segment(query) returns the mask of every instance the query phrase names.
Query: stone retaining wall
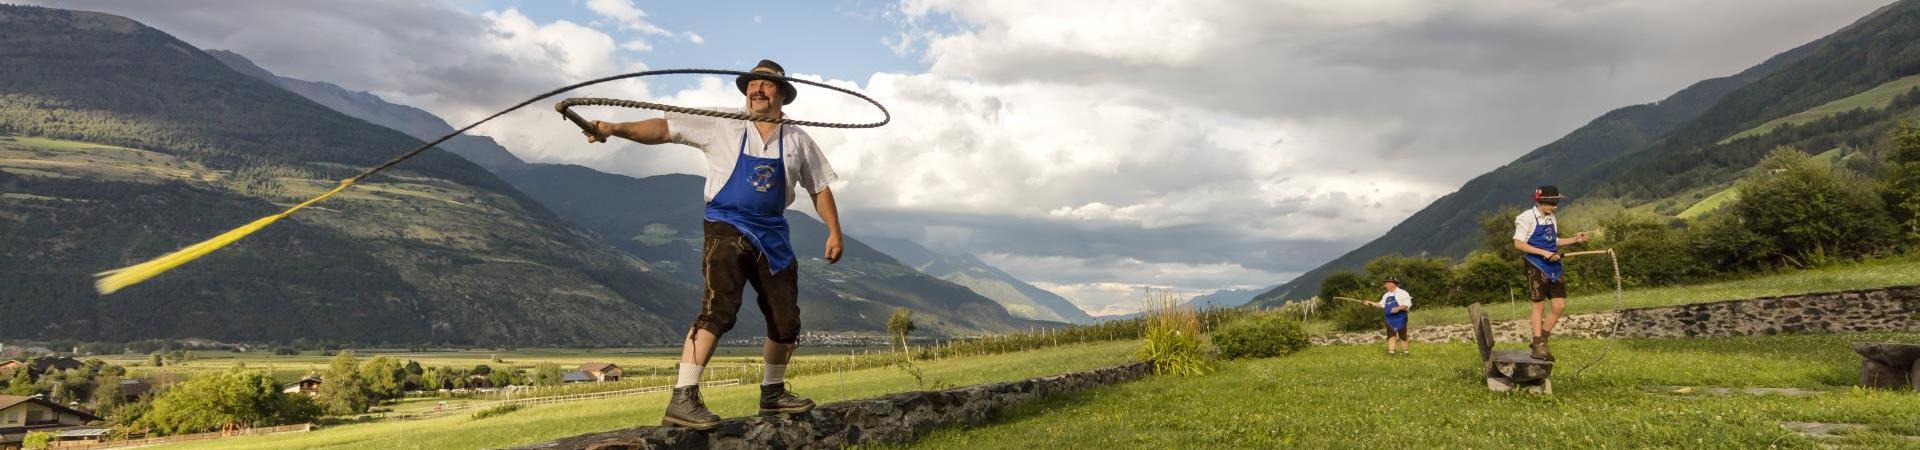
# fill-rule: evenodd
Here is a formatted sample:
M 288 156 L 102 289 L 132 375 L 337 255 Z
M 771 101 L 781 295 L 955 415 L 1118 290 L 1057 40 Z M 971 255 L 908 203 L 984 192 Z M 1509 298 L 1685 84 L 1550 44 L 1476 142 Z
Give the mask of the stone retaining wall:
M 1579 314 L 1562 318 L 1555 328 L 1555 337 L 1610 338 L 1617 321 L 1624 320 L 1618 337 L 1646 338 L 1744 336 L 1789 333 L 1821 333 L 1883 331 L 1920 331 L 1920 285 L 1877 289 L 1819 293 Z M 1409 330 L 1409 337 L 1416 341 L 1435 342 L 1471 341 L 1474 333 L 1468 323 L 1418 327 Z M 1364 344 L 1380 342 L 1385 336 L 1380 332 L 1346 332 L 1312 336 L 1314 345 Z M 1496 340 L 1504 342 L 1525 342 L 1531 334 L 1526 318 L 1493 323 Z M 1487 307 L 1496 310 L 1507 306 L 1495 304 Z
M 1130 381 L 1151 373 L 1151 364 L 1134 363 L 1108 368 L 1007 382 L 978 385 L 942 391 L 901 393 L 870 399 L 847 401 L 823 405 L 808 413 L 787 418 L 757 416 L 724 420 L 714 431 L 701 432 L 679 427 L 642 427 L 578 436 L 520 447 L 524 449 L 662 449 L 839 448 L 854 445 L 884 443 L 904 443 L 943 426 L 982 423 L 1002 408 L 1044 396 Z

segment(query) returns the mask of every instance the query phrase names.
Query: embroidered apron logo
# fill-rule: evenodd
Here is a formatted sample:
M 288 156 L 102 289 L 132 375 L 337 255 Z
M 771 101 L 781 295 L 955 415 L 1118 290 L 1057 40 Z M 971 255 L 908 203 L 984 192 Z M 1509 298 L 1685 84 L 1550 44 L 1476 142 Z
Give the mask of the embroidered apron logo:
M 773 179 L 774 169 L 771 164 L 762 163 L 752 167 L 753 174 L 751 178 L 751 183 L 757 192 L 768 192 L 773 186 Z

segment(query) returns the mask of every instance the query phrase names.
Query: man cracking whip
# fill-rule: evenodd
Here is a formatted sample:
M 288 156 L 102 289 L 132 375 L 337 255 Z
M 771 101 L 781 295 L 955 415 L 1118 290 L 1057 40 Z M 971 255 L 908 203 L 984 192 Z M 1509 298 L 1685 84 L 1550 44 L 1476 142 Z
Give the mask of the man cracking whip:
M 824 259 L 834 264 L 842 254 L 842 233 L 833 196 L 828 186 L 838 178 L 815 142 L 800 127 L 668 112 L 664 118 L 624 123 L 592 122 L 596 133 L 587 133 L 589 142 L 605 142 L 603 136 L 616 136 L 649 145 L 676 143 L 700 149 L 707 158 L 703 260 L 705 283 L 701 312 L 693 321 L 683 345 L 678 378 L 662 423 L 702 430 L 717 428 L 720 418 L 705 406 L 697 384 L 720 336 L 733 327 L 741 303 L 743 284 L 751 283 L 768 327 L 763 353 L 766 365 L 760 403 L 761 414 L 810 412 L 815 402 L 790 393 L 783 377 L 801 327 L 797 298 L 797 262 L 789 241 L 789 229 L 783 213 L 794 198 L 793 185 L 798 184 L 810 191 L 816 209 L 828 228 Z M 782 106 L 792 103 L 798 93 L 790 82 L 772 77 L 745 75 L 736 78 L 736 86 L 746 98 L 745 112 L 758 117 L 782 118 Z M 764 59 L 750 72 L 785 77 L 782 66 Z
M 1537 188 L 1533 194 L 1534 206 L 1519 214 L 1515 219 L 1514 248 L 1524 253 L 1525 268 L 1532 308 L 1530 323 L 1534 332 L 1530 346 L 1532 358 L 1550 361 L 1554 359 L 1549 350 L 1548 343 L 1552 330 L 1564 310 L 1567 293 L 1559 246 L 1588 242 L 1589 234 L 1582 231 L 1572 238 L 1560 238 L 1557 233 L 1555 212 L 1558 204 L 1566 198 L 1560 194 L 1556 186 L 1547 185 Z M 1543 320 L 1543 302 L 1551 298 L 1552 310 Z

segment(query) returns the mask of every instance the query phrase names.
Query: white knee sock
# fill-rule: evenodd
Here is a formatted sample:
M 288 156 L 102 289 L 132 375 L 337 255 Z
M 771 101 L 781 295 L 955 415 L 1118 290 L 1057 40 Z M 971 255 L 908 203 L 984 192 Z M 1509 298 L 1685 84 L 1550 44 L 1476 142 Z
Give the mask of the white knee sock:
M 674 386 L 675 388 L 698 385 L 704 366 L 685 363 L 679 363 L 678 379 Z
M 775 385 L 784 383 L 784 375 L 787 365 L 777 365 L 769 364 L 765 366 L 765 374 L 762 385 Z

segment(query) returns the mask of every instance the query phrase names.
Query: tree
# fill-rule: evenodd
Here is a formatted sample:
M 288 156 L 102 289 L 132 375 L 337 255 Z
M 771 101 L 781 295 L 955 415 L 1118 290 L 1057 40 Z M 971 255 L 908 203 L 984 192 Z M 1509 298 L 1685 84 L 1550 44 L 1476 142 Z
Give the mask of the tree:
M 382 400 L 396 399 L 404 396 L 403 378 L 405 374 L 404 370 L 396 360 L 385 356 L 379 356 L 368 360 L 360 365 L 360 376 L 365 382 L 370 395 L 377 401 Z
M 95 410 L 109 410 L 120 403 L 121 392 L 120 387 L 120 379 L 115 376 L 105 376 L 96 379 L 94 388 L 91 394 L 91 402 Z
M 1406 290 L 1416 298 L 1418 304 L 1433 305 L 1463 305 L 1467 303 L 1455 298 L 1448 259 L 1443 257 L 1424 257 L 1393 255 L 1386 255 L 1369 261 L 1365 266 L 1369 276 L 1362 282 L 1368 287 L 1362 291 L 1368 295 L 1354 297 L 1365 300 L 1380 298 L 1382 280 L 1396 276 L 1401 282 L 1400 287 Z
M 901 307 L 894 310 L 888 322 L 888 327 L 889 333 L 895 337 L 898 341 L 902 350 L 906 350 L 906 337 L 915 329 L 915 325 L 912 320 L 912 311 L 906 308 Z
M 1920 127 L 1904 123 L 1894 133 L 1894 147 L 1886 159 L 1890 167 L 1885 174 L 1885 190 L 1883 197 L 1893 217 L 1908 241 L 1920 239 Z
M 536 366 L 534 374 L 534 384 L 538 386 L 556 386 L 563 383 L 560 365 L 550 362 L 542 362 Z
M 316 398 L 322 407 L 328 414 L 343 415 L 365 413 L 370 403 L 370 394 L 367 382 L 360 374 L 357 362 L 352 351 L 340 351 L 330 362 L 329 369 L 322 375 L 322 381 Z
M 163 358 L 160 353 L 154 352 L 149 354 L 148 363 L 150 366 L 157 367 L 163 367 L 164 365 Z
M 1794 149 L 1782 147 L 1769 154 L 1755 169 L 1755 173 L 1738 183 L 1739 198 L 1732 207 L 1741 224 L 1756 234 L 1767 237 L 1773 246 L 1767 250 L 1771 261 L 1790 266 L 1806 267 L 1837 259 L 1868 255 L 1883 249 L 1891 243 L 1897 233 L 1892 218 L 1874 187 Z
M 14 369 L 13 377 L 9 383 L 5 393 L 9 395 L 24 396 L 29 396 L 38 392 L 38 388 L 28 369 L 24 368 Z
M 139 424 L 151 427 L 162 434 L 184 434 L 276 425 L 312 420 L 320 410 L 303 396 L 282 393 L 271 377 L 263 372 L 236 368 L 215 374 L 199 376 L 178 384 L 152 402 L 152 408 L 138 419 Z

